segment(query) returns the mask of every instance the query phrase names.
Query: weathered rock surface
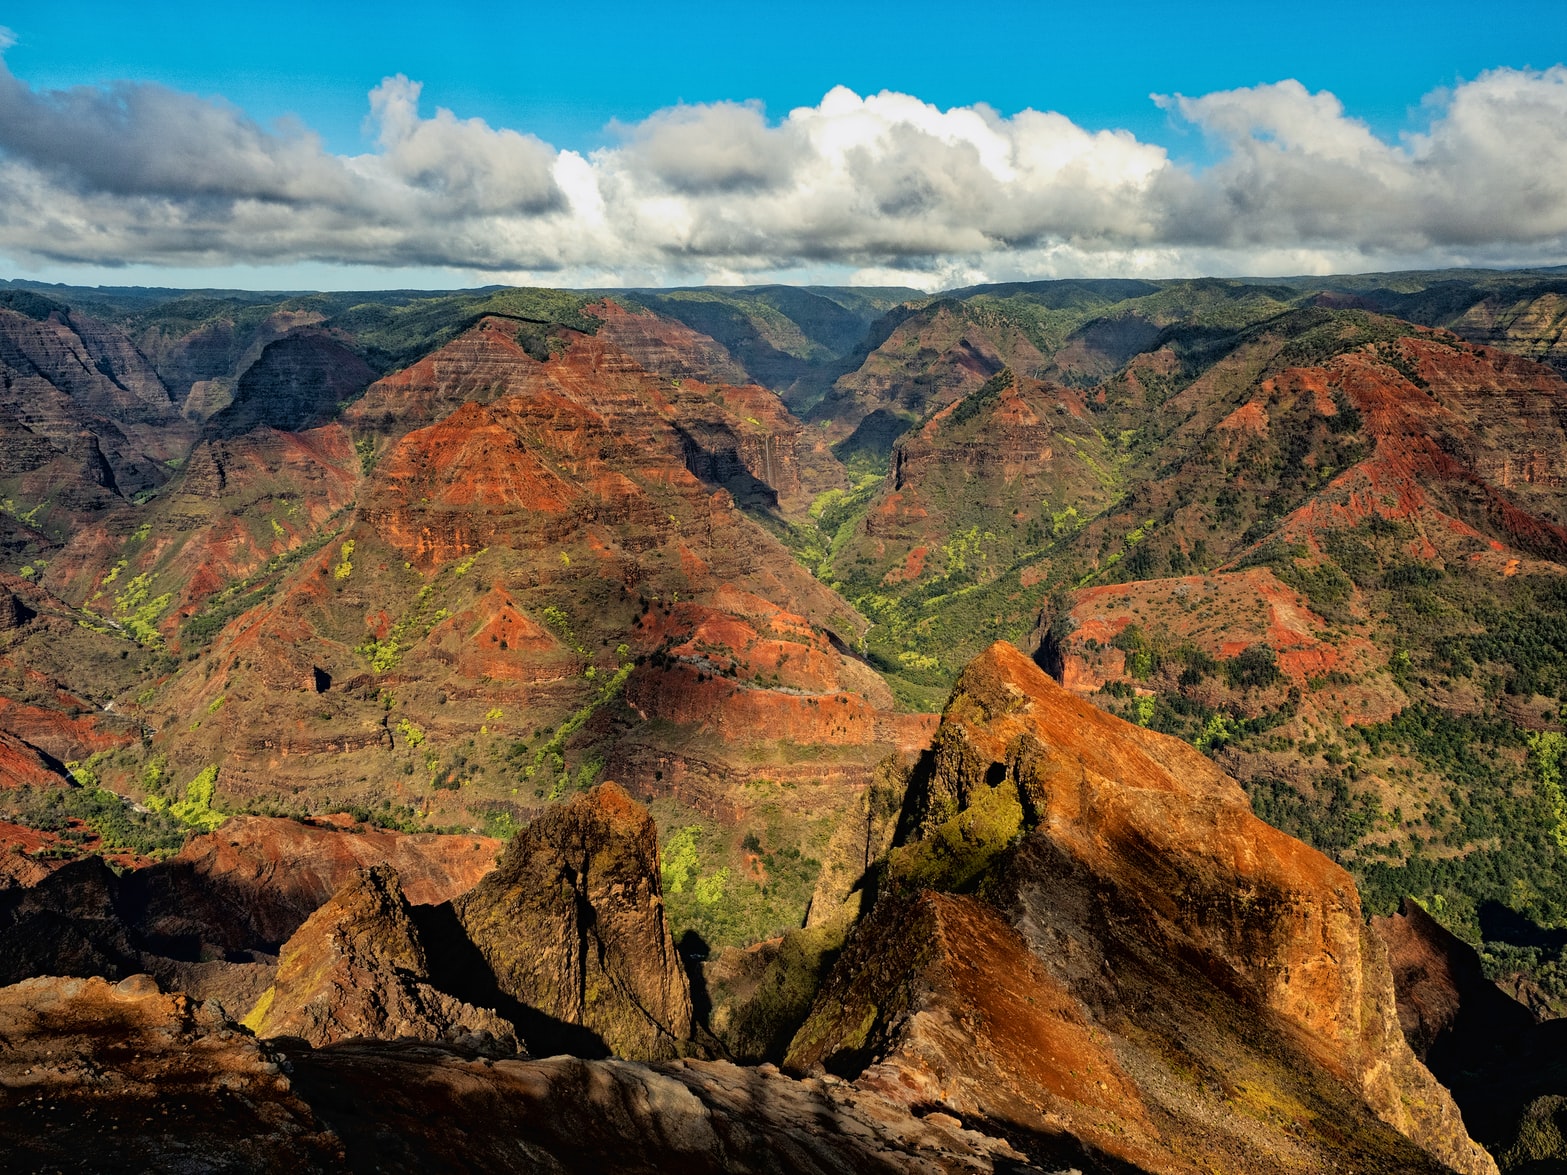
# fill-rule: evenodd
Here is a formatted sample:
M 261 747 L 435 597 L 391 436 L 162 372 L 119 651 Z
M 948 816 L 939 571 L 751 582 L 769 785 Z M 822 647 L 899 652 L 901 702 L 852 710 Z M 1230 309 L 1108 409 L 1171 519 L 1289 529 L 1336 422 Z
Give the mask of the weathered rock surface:
M 586 1029 L 612 1054 L 633 1059 L 662 1059 L 680 1054 L 692 1036 L 693 1020 L 689 984 L 665 919 L 658 863 L 656 829 L 649 813 L 616 785 L 608 782 L 537 818 L 513 839 L 493 871 L 453 905 L 461 925 L 484 958 L 502 992 L 553 1021 Z
M 842 376 L 810 414 L 813 420 L 823 421 L 832 438 L 845 440 L 850 450 L 888 451 L 897 435 L 933 408 L 941 408 L 975 389 L 1006 366 L 1030 374 L 1042 372 L 1049 362 L 1015 322 L 989 320 L 957 302 L 944 299 L 901 320 L 855 371 Z
M 101 857 L 85 857 L 68 863 L 29 884 L 0 890 L 0 983 L 13 983 L 39 975 L 104 976 L 120 978 L 143 969 L 130 930 L 116 908 L 117 878 Z
M 281 1056 L 228 1022 L 216 1006 L 195 1003 L 184 995 L 164 995 L 145 974 L 112 984 L 102 979 L 38 978 L 0 989 L 0 1135 L 6 1150 L 4 1164 L 12 1170 L 340 1170 L 342 1146 L 316 1119 L 308 1105 L 291 1091 Z
M 147 934 L 139 922 L 134 883 L 116 876 L 101 856 L 91 855 L 61 861 L 31 856 L 54 845 L 54 837 L 0 824 L 0 920 L 0 983 L 14 983 L 41 976 L 99 977 L 115 981 L 143 973 L 151 974 L 165 990 L 181 991 L 198 1000 L 217 999 L 230 1011 L 241 1012 L 253 1006 L 274 975 L 276 959 L 259 950 L 216 947 L 211 940 L 225 937 L 221 932 L 194 933 L 181 940 Z
M 1504 1170 L 1547 1170 L 1527 1163 L 1567 1164 L 1567 1142 L 1559 1121 L 1567 1086 L 1567 1020 L 1537 1021 L 1535 1014 L 1486 978 L 1476 950 L 1451 934 L 1413 902 L 1405 901 L 1396 915 L 1371 919 L 1372 928 L 1386 943 L 1397 995 L 1397 1008 L 1406 1038 L 1423 1063 L 1451 1090 L 1471 1133 L 1501 1159 Z
M 1456 1071 L 1475 1059 L 1471 1055 L 1477 1043 L 1488 1049 L 1500 1038 L 1529 1030 L 1538 1023 L 1533 1013 L 1485 977 L 1478 954 L 1428 915 L 1419 905 L 1406 899 L 1397 914 L 1371 918 L 1371 927 L 1386 942 L 1395 988 L 1400 1022 L 1414 1052 L 1437 1075 L 1450 1081 Z
M 953 403 L 937 411 L 904 434 L 893 447 L 887 476 L 851 546 L 855 557 L 871 560 L 869 572 L 893 591 L 963 573 L 977 552 L 953 546 L 953 537 L 971 532 L 986 534 L 986 557 L 1003 568 L 1034 552 L 1051 536 L 1050 511 L 1073 510 L 1062 520 L 1094 514 L 1110 500 L 1101 469 L 1114 461 L 1082 391 L 1044 383 L 1006 369 Z
M 1385 952 L 1363 923 L 1350 876 L 1319 854 L 1253 817 L 1241 788 L 1186 744 L 1112 718 L 1060 688 L 1015 648 L 998 643 L 965 670 L 946 709 L 934 747 L 911 788 L 901 846 L 892 853 L 878 905 L 847 946 L 788 1054 L 791 1068 L 834 1068 L 882 1090 L 1002 1127 L 1077 1138 L 1096 1153 L 1156 1171 L 1313 1171 L 1348 1161 L 1363 1170 L 1492 1172 L 1493 1160 L 1468 1137 L 1452 1099 L 1417 1061 L 1400 1033 Z M 982 880 L 983 898 L 929 892 L 972 888 Z
M 430 986 L 428 958 L 394 869 L 376 865 L 361 874 L 307 919 L 281 950 L 275 979 L 243 1021 L 260 1037 L 294 1036 L 317 1046 L 354 1038 L 452 1041 L 501 1056 L 518 1050 L 513 1027 L 493 1012 L 472 1007 Z
M 227 1021 L 214 1006 L 162 994 L 146 976 L 123 981 L 38 979 L 0 990 L 0 1128 L 8 1168 L 32 1170 L 344 1171 L 605 1172 L 745 1172 L 811 1175 L 1041 1171 L 1004 1140 L 965 1128 L 945 1114 L 914 1115 L 894 1100 L 832 1080 L 794 1081 L 771 1069 L 744 1069 L 720 1062 L 680 1062 L 651 1066 L 616 1060 L 499 1060 L 426 1045 L 360 1041 L 313 1050 L 299 1042 L 259 1042 Z

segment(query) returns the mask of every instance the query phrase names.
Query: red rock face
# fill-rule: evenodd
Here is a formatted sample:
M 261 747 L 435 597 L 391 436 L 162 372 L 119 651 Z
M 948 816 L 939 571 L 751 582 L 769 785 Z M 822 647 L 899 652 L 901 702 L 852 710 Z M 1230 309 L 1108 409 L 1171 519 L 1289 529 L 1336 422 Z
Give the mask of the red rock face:
M 0 788 L 33 787 L 46 788 L 68 786 L 70 782 L 57 765 L 46 760 L 35 747 L 0 729 Z M 10 724 L 7 720 L 16 717 L 5 713 L 4 707 L 0 707 L 0 723 Z
M 1399 340 L 1400 360 L 1420 386 L 1370 353 L 1355 352 L 1339 357 L 1321 371 L 1287 371 L 1279 380 L 1321 397 L 1335 393 L 1345 395 L 1360 413 L 1375 447 L 1372 457 L 1338 477 L 1320 498 L 1285 521 L 1285 533 L 1307 533 L 1316 526 L 1352 523 L 1373 510 L 1404 518 L 1421 518 L 1430 533 L 1493 537 L 1525 550 L 1555 557 L 1567 550 L 1567 529 L 1541 514 L 1557 514 L 1567 473 L 1561 453 L 1567 437 L 1557 409 L 1567 398 L 1567 385 L 1551 369 L 1501 352 L 1449 344 L 1436 335 Z
M 587 308 L 586 312 L 603 322 L 597 335 L 634 358 L 640 368 L 655 375 L 682 380 L 696 380 L 708 384 L 743 385 L 749 383 L 745 371 L 720 343 L 674 320 L 648 312 L 632 311 L 609 298 Z
M 1329 1156 L 1358 1152 L 1393 1169 L 1494 1171 L 1490 1158 L 1466 1136 L 1451 1098 L 1414 1059 L 1398 1027 L 1386 957 L 1363 923 L 1350 875 L 1320 854 L 1254 818 L 1241 788 L 1186 744 L 1112 718 L 1059 687 L 1013 647 L 998 643 L 965 670 L 946 709 L 931 757 L 917 772 L 906 816 L 906 846 L 894 852 L 884 897 L 851 942 L 789 1052 L 791 1066 L 838 1065 L 882 1090 L 947 1107 L 960 1117 L 1006 1122 L 1047 1135 L 1068 1132 L 1096 1151 L 1158 1171 L 1313 1170 Z M 1027 831 L 987 869 L 981 899 L 896 890 L 948 875 L 982 844 L 1007 845 L 1006 812 Z M 1290 1133 L 1268 1124 L 1285 1089 L 1298 1107 Z M 1217 1093 L 1175 1075 L 1187 1064 L 1222 1076 Z M 1178 1140 L 1202 1138 L 1201 1162 Z M 1308 1123 L 1328 1120 L 1338 1127 L 1322 1134 Z
M 29 705 L 0 696 L 0 725 L 17 737 L 31 743 L 63 762 L 84 759 L 95 753 L 123 746 L 129 741 L 129 733 L 121 729 L 101 728 L 94 713 L 73 717 L 70 712 L 86 708 L 80 699 L 63 699 L 65 712 L 59 709 Z
M 913 749 L 928 723 L 895 716 L 891 694 L 873 671 L 840 650 L 866 623 L 738 507 L 728 482 L 755 484 L 764 501 L 784 509 L 810 499 L 814 465 L 797 424 L 769 392 L 652 375 L 607 336 L 562 335 L 569 346 L 543 363 L 527 354 L 515 321 L 490 317 L 415 366 L 375 384 L 345 415 L 359 427 L 386 428 L 348 528 L 289 577 L 269 602 L 230 624 L 197 672 L 184 673 L 148 708 L 161 731 L 175 714 L 216 712 L 166 743 L 187 778 L 206 763 L 220 763 L 220 790 L 237 799 L 275 795 L 280 774 L 335 802 L 416 804 L 433 818 L 472 821 L 483 803 L 528 811 L 555 787 L 532 756 L 499 768 L 499 752 L 547 733 L 585 707 L 596 716 L 583 735 L 601 761 L 642 797 L 679 791 L 678 779 L 700 774 L 703 810 L 737 811 L 729 792 L 763 772 L 796 771 L 794 748 L 823 738 L 829 761 L 820 769 L 852 807 L 876 763 L 895 749 Z M 431 766 L 454 747 L 486 770 L 451 790 L 430 789 Z M 576 773 L 582 762 L 568 747 L 561 769 Z
M 1007 365 L 1020 372 L 1041 373 L 1049 366 L 1048 360 L 1015 325 L 1004 321 L 985 322 L 948 302 L 909 317 L 854 372 L 839 379 L 824 400 L 812 412 L 813 419 L 830 421 L 828 431 L 835 441 L 847 437 L 877 412 L 915 419 L 970 392 Z
M 147 891 L 149 931 L 167 935 L 219 933 L 237 950 L 284 942 L 315 911 L 368 867 L 385 864 L 395 869 L 409 902 L 436 905 L 471 889 L 493 866 L 501 843 L 485 837 L 435 834 L 401 834 L 371 827 L 313 825 L 275 818 L 240 816 L 232 819 L 216 832 L 193 838 L 175 859 L 138 875 L 135 883 Z
M 0 891 L 33 886 L 48 876 L 68 858 L 51 856 L 50 852 L 62 844 L 61 838 L 53 834 L 6 822 L 0 822 Z
M 377 383 L 348 415 L 357 422 L 437 420 L 403 436 L 383 460 L 361 517 L 414 562 L 426 568 L 495 544 L 523 550 L 571 542 L 589 531 L 605 548 L 684 543 L 695 561 L 696 578 L 727 561 L 711 553 L 711 530 L 736 526 L 726 503 L 711 501 L 713 491 L 691 474 L 688 463 L 702 464 L 699 439 L 680 430 L 690 427 L 727 427 L 735 439 L 709 461 L 765 475 L 771 453 L 776 493 L 790 494 L 799 484 L 788 450 L 798 429 L 772 398 L 772 414 L 783 438 L 769 442 L 764 424 L 754 444 L 738 439 L 752 428 L 705 395 L 738 397 L 742 410 L 768 393 L 673 386 L 638 367 L 630 356 L 598 336 L 574 336 L 567 351 L 544 365 L 531 358 L 513 336 L 516 323 L 489 318 L 460 339 L 403 373 Z M 741 540 L 750 548 L 767 545 L 756 536 Z M 796 594 L 808 582 L 792 575 Z M 782 569 L 769 553 L 763 566 Z
M 1386 666 L 1386 657 L 1366 638 L 1335 632 L 1312 610 L 1308 600 L 1263 567 L 1238 572 L 1146 580 L 1088 588 L 1074 594 L 1069 612 L 1070 630 L 1051 652 L 1061 684 L 1081 697 L 1093 694 L 1111 681 L 1136 687 L 1143 684 L 1131 671 L 1125 651 L 1113 643 L 1132 625 L 1172 647 L 1185 644 L 1217 660 L 1232 659 L 1254 645 L 1272 649 L 1283 680 L 1277 692 L 1300 687 L 1335 670 L 1356 681 Z M 1332 714 L 1346 722 L 1384 722 L 1402 707 L 1402 694 L 1355 684 L 1308 695 L 1302 703 L 1312 715 Z
M 6 375 L 0 410 L 13 439 L 29 443 L 8 446 L 3 472 L 18 473 L 40 468 L 61 453 L 80 461 L 82 433 L 89 436 L 102 473 L 90 467 L 73 476 L 74 481 L 115 487 L 126 495 L 161 484 L 169 475 L 162 462 L 181 455 L 190 438 L 167 391 L 152 368 L 121 332 L 85 317 L 58 313 L 38 318 L 0 308 L 0 368 Z
M 362 471 L 350 435 L 337 423 L 297 432 L 282 432 L 264 426 L 240 436 L 207 439 L 195 446 L 174 483 L 144 509 L 142 529 L 132 530 L 119 517 L 78 528 L 62 552 L 51 561 L 48 573 L 50 585 L 111 619 L 117 619 L 116 600 L 136 574 L 149 575 L 148 597 L 172 597 L 157 623 L 165 638 L 178 647 L 179 626 L 215 595 L 263 572 L 271 560 L 280 560 L 316 539 L 326 525 L 354 501 Z
M 344 411 L 342 419 L 350 428 L 372 428 L 398 434 L 424 423 L 438 421 L 470 401 L 483 405 L 506 393 L 542 365 L 516 340 L 517 323 L 490 317 L 449 344 L 370 386 L 363 397 Z
M 45 769 L 58 780 L 59 764 L 84 759 L 95 753 L 122 747 L 138 739 L 138 723 L 107 702 L 133 682 L 149 661 L 147 653 L 109 631 L 96 631 L 80 623 L 81 614 L 50 592 L 31 581 L 0 572 L 0 729 L 34 749 L 21 752 L 30 762 L 39 751 L 56 761 Z M 12 759 L 18 782 L 38 781 L 36 761 L 28 768 Z

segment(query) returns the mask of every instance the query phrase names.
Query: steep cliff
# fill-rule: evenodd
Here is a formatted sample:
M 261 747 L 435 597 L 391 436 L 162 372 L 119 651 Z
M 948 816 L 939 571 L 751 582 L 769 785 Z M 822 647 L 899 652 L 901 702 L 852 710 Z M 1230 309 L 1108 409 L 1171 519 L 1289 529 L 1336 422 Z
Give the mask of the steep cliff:
M 799 1071 L 823 1065 L 877 1089 L 1005 1129 L 1076 1138 L 1100 1154 L 1161 1171 L 1315 1170 L 1350 1157 L 1366 1170 L 1495 1170 L 1490 1157 L 1469 1139 L 1450 1097 L 1415 1059 L 1399 1030 L 1386 954 L 1364 924 L 1352 879 L 1326 858 L 1254 818 L 1241 790 L 1191 747 L 1112 718 L 1061 689 L 1015 648 L 999 643 L 964 670 L 946 710 L 931 753 L 918 769 L 875 909 L 850 940 L 789 1051 L 788 1064 Z
M 377 373 L 341 339 L 323 331 L 302 329 L 267 345 L 253 364 L 240 376 L 231 402 L 208 419 L 204 430 L 210 435 L 233 437 L 264 425 L 282 431 L 302 431 L 329 423 L 375 379 Z
M 540 816 L 512 840 L 493 872 L 453 904 L 459 921 L 488 964 L 501 991 L 547 1019 L 585 1029 L 613 1055 L 648 1060 L 679 1056 L 692 1036 L 693 1022 L 688 982 L 664 914 L 658 866 L 656 829 L 648 813 L 614 784 L 606 783 Z
M 5 457 L 0 459 L 0 480 L 7 494 L 24 501 L 39 522 L 60 534 L 67 533 L 76 510 L 101 511 L 119 498 L 159 487 L 170 474 L 163 462 L 182 455 L 191 435 L 157 374 L 121 330 L 58 306 L 38 305 L 18 309 L 0 305 L 0 426 L 10 436 Z
M 1407 899 L 1397 914 L 1372 919 L 1372 928 L 1386 943 L 1394 979 L 1399 1017 L 1411 1048 L 1451 1091 L 1471 1132 L 1497 1156 L 1503 1171 L 1543 1171 L 1567 1161 L 1567 1137 L 1561 1133 L 1562 1108 L 1567 1102 L 1567 1065 L 1563 1062 L 1567 1020 L 1540 1019 L 1485 976 L 1479 954 Z

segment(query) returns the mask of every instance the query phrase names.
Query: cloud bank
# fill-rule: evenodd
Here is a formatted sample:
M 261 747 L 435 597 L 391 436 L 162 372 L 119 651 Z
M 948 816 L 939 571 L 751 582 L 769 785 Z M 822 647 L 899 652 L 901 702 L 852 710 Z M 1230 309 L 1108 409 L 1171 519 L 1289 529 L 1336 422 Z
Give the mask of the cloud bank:
M 1567 259 L 1567 69 L 1491 71 L 1431 101 L 1430 128 L 1392 144 L 1377 137 L 1329 92 L 1310 93 L 1295 80 L 1197 96 L 1154 96 L 1172 117 L 1207 136 L 1215 162 L 1195 169 L 1123 131 L 1089 131 L 1061 115 L 1027 110 L 1007 118 L 982 105 L 944 110 L 892 91 L 863 97 L 841 87 L 773 123 L 752 103 L 677 106 L 616 130 L 616 144 L 585 155 L 442 109 L 423 115 L 418 82 L 388 77 L 368 95 L 375 149 L 362 155 L 334 155 L 304 126 L 264 127 L 233 106 L 145 83 L 37 92 L 0 65 L 0 255 L 31 264 L 195 267 L 319 263 L 404 269 L 436 267 L 503 280 L 577 284 L 666 284 L 814 273 L 933 287 L 966 281 L 1082 274 L 1293 273 L 1419 265 L 1557 263 Z

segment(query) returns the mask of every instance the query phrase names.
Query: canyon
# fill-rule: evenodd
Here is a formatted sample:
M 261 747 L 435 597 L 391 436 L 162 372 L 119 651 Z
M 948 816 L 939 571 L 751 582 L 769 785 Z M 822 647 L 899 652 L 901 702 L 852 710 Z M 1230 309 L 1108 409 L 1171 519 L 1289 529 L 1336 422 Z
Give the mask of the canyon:
M 126 1123 L 162 1087 L 183 1089 L 185 1125 L 140 1135 L 144 1164 L 165 1162 L 186 1129 L 214 1164 L 284 1146 L 304 1170 L 442 1162 L 560 1168 L 1135 1170 L 1514 1170 L 1563 1157 L 1552 1024 L 1567 1009 L 1562 762 L 1567 746 L 1567 404 L 1559 274 L 1454 273 L 1337 279 L 1040 282 L 942 292 L 806 288 L 271 295 L 0 288 L 0 737 L 0 948 L 8 1024 L 0 1116 L 46 1166 L 68 1151 L 37 1099 L 63 1106 L 58 1123 Z M 420 1100 L 458 1116 L 467 1144 L 431 1133 Z M 1530 1061 L 1505 1081 L 1487 1032 Z M 577 1125 L 600 1112 L 616 1123 L 591 1151 Z M 45 1064 L 51 1031 L 70 1039 L 71 1064 Z

